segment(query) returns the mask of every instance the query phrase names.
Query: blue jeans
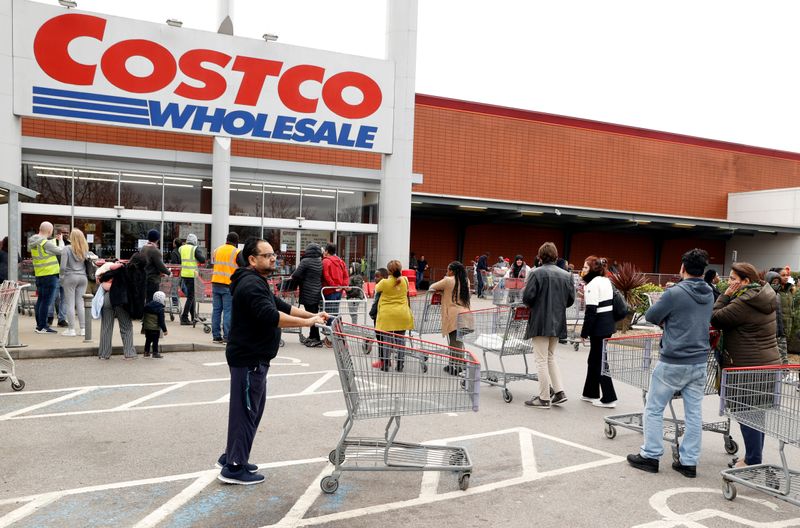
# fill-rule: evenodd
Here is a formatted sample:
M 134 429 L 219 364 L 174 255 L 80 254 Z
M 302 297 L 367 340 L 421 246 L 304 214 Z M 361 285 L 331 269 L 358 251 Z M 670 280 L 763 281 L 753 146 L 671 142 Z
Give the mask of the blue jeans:
M 232 298 L 229 287 L 217 284 L 212 284 L 212 301 L 213 305 L 212 314 L 212 335 L 213 339 L 218 339 L 222 337 L 227 340 L 229 336 L 231 326 Z M 221 330 L 221 321 L 222 323 L 222 333 Z
M 35 304 L 35 309 L 36 329 L 48 328 L 48 313 L 54 301 L 59 288 L 59 276 L 56 274 L 52 275 L 36 277 L 35 281 L 37 289 L 37 300 Z
M 476 275 L 477 287 L 477 296 L 480 297 L 483 295 L 484 283 L 484 278 L 481 270 L 478 270 Z
M 659 459 L 663 454 L 663 415 L 666 407 L 676 392 L 680 391 L 683 399 L 685 419 L 685 435 L 679 449 L 681 464 L 688 466 L 697 466 L 701 450 L 702 424 L 702 402 L 707 370 L 706 363 L 690 365 L 671 364 L 659 361 L 653 370 L 643 418 L 644 424 L 644 443 L 641 448 L 641 456 L 652 459 Z
M 59 281 L 59 286 L 56 291 L 56 295 L 53 303 L 48 307 L 48 320 L 56 315 L 59 322 L 67 320 L 67 304 L 65 300 L 65 296 L 63 287 Z
M 745 455 L 744 460 L 747 465 L 756 465 L 762 463 L 762 456 L 765 434 L 762 432 L 745 425 L 740 424 L 741 431 L 745 446 Z
M 420 272 L 418 269 L 416 272 L 416 276 L 415 285 L 418 291 L 419 289 L 420 291 L 420 286 L 422 279 L 423 281 L 424 272 Z
M 342 293 L 340 292 L 333 293 L 325 294 L 324 298 L 326 302 L 325 305 L 325 311 L 329 314 L 335 316 L 339 314 L 339 310 L 340 302 L 333 302 L 336 301 L 341 301 Z

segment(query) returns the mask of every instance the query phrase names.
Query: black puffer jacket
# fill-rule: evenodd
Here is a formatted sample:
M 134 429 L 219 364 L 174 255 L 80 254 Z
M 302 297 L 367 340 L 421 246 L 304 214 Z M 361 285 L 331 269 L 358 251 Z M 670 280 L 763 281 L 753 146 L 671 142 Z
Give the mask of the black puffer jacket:
M 723 367 L 737 367 L 775 365 L 780 363 L 776 337 L 776 294 L 768 285 L 749 288 L 740 295 L 733 298 L 723 294 L 716 301 L 711 319 L 712 326 L 723 331 Z
M 292 275 L 292 279 L 293 283 L 299 285 L 300 291 L 300 303 L 307 306 L 321 303 L 322 274 L 322 252 L 320 247 L 316 244 L 309 244 L 298 266 Z

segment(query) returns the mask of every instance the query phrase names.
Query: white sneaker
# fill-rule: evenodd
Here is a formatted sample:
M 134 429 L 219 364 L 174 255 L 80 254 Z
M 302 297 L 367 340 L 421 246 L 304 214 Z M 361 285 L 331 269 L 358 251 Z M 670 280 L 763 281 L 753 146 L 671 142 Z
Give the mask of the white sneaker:
M 63 337 L 64 336 L 73 337 L 77 335 L 74 329 L 69 329 L 62 332 Z
M 599 399 L 592 398 L 588 398 L 582 395 L 581 395 L 579 399 L 586 402 L 593 403 L 597 401 L 599 401 Z
M 592 405 L 597 407 L 608 408 L 615 408 L 616 406 L 616 401 L 605 403 L 599 400 L 594 400 L 596 401 L 592 401 Z
M 85 336 L 85 329 L 81 328 L 83 329 L 80 329 L 80 331 L 79 335 L 81 336 Z

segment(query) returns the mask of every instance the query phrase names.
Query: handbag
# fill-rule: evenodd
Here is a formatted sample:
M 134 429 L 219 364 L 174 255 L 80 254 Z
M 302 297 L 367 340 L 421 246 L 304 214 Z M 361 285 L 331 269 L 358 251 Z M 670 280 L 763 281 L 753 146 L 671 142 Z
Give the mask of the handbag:
M 628 314 L 629 308 L 622 294 L 612 285 L 613 292 L 612 305 L 612 314 L 614 321 L 619 321 L 625 318 Z

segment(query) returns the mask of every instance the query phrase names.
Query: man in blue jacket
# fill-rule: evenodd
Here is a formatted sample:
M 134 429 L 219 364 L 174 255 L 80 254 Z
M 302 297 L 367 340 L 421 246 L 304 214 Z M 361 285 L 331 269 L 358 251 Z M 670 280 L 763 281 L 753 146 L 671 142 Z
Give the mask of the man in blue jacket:
M 688 478 L 696 478 L 696 467 L 701 450 L 702 422 L 702 403 L 707 372 L 707 360 L 710 346 L 709 332 L 713 303 L 712 289 L 702 278 L 708 262 L 708 252 L 695 248 L 682 255 L 681 281 L 664 292 L 659 301 L 646 312 L 645 317 L 648 321 L 661 325 L 664 329 L 660 347 L 660 357 L 653 371 L 643 417 L 644 427 L 644 442 L 639 453 L 626 456 L 630 465 L 641 470 L 654 473 L 658 472 L 659 460 L 663 453 L 663 412 L 676 392 L 680 392 L 683 399 L 685 419 L 685 435 L 679 449 L 680 459 L 672 464 L 672 468 Z
M 246 243 L 241 253 L 248 266 L 238 268 L 231 277 L 232 313 L 232 324 L 226 350 L 226 357 L 231 375 L 227 443 L 226 451 L 218 459 L 217 466 L 222 468 L 218 479 L 224 483 L 248 485 L 263 482 L 264 476 L 258 473 L 258 466 L 249 462 L 251 448 L 263 413 L 266 396 L 266 378 L 271 360 L 276 356 L 281 337 L 281 327 L 309 327 L 315 324 L 325 324 L 328 316 L 324 313 L 314 314 L 288 304 L 274 296 L 266 278 L 275 270 L 276 255 L 270 244 L 261 239 L 251 238 Z

